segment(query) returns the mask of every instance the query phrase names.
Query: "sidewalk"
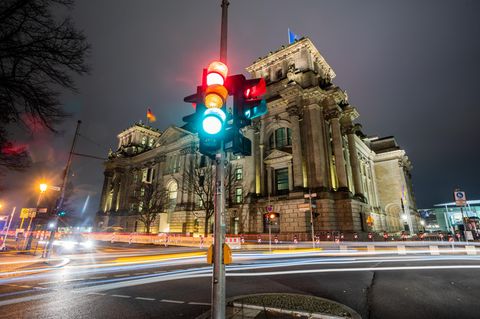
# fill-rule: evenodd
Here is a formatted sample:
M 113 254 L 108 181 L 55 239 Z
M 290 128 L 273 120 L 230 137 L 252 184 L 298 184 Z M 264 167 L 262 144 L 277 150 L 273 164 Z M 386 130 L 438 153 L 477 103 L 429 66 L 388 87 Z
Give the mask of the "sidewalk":
M 0 255 L 0 278 L 11 277 L 27 274 L 31 274 L 37 271 L 43 270 L 49 267 L 56 267 L 62 264 L 65 260 L 63 259 L 53 258 L 49 264 L 46 259 L 41 258 L 41 254 L 33 255 L 28 255 L 23 253 L 13 252 L 2 252 Z

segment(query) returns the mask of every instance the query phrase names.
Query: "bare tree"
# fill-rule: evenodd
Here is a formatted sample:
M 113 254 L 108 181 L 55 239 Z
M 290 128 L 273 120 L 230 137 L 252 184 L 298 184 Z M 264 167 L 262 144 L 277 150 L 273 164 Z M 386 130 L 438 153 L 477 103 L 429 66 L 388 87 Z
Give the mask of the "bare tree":
M 146 233 L 150 233 L 151 226 L 158 216 L 159 213 L 167 212 L 166 211 L 168 208 L 169 202 L 168 197 L 168 193 L 165 189 L 161 187 L 157 188 L 154 184 L 142 182 L 137 189 L 136 189 L 132 198 L 132 202 L 136 204 L 138 208 L 138 218 L 144 225 L 146 229 Z
M 189 180 L 185 183 L 179 183 L 182 187 L 181 191 L 194 194 L 198 201 L 201 209 L 205 212 L 204 223 L 204 236 L 207 236 L 209 232 L 210 220 L 214 213 L 215 205 L 214 201 L 215 199 L 215 167 L 212 162 L 212 161 L 205 157 L 203 157 L 204 161 L 202 159 L 199 164 L 194 166 L 193 170 L 187 170 L 184 175 L 189 177 Z M 227 204 L 230 199 L 229 190 L 234 180 L 234 170 L 231 169 L 231 165 L 227 165 L 225 172 L 225 181 L 226 197 Z
M 19 124 L 28 130 L 33 125 L 41 125 L 55 132 L 54 126 L 60 122 L 66 115 L 61 106 L 59 96 L 62 89 L 76 91 L 72 75 L 77 74 L 82 75 L 90 71 L 85 60 L 89 52 L 89 46 L 83 33 L 75 29 L 69 17 L 60 19 L 52 14 L 55 5 L 58 11 L 58 6 L 69 9 L 73 4 L 73 0 L 1 0 L 0 5 L 0 127 L 3 137 L 0 141 L 0 150 L 8 149 L 9 142 L 5 137 L 6 129 Z M 0 165 L 9 168 L 18 169 L 24 167 L 27 162 L 19 162 L 11 159 L 10 156 L 21 158 L 25 155 L 1 152 Z

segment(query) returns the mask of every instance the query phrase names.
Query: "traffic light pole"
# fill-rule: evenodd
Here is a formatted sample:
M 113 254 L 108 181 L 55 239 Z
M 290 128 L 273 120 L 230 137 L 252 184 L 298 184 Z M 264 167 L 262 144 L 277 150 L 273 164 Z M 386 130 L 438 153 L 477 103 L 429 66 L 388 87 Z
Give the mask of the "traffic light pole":
M 225 270 L 223 249 L 225 232 L 225 164 L 224 141 L 220 142 L 220 148 L 217 153 L 215 158 L 216 172 L 215 185 L 216 189 L 215 194 L 214 229 L 214 245 L 212 291 L 212 296 L 211 319 L 223 319 L 226 315 L 226 303 Z M 222 11 L 220 47 L 220 61 L 227 64 L 227 45 L 228 7 L 229 3 L 228 0 L 223 0 L 221 5 Z
M 225 178 L 225 155 L 223 149 L 223 141 L 221 144 L 221 148 L 216 155 L 215 163 L 216 167 L 215 189 L 214 233 L 214 249 L 213 260 L 214 264 L 213 268 L 212 289 L 212 319 L 220 319 L 225 318 L 226 307 L 225 302 L 226 291 L 225 286 L 225 270 L 223 249 L 225 232 Z
M 55 220 L 55 224 L 51 230 L 50 237 L 48 243 L 44 252 L 44 256 L 47 260 L 50 256 L 51 252 L 55 238 L 55 233 L 58 226 L 58 218 L 57 214 L 63 205 L 65 194 L 65 190 L 69 174 L 71 164 L 75 146 L 81 122 L 82 121 L 78 120 L 74 137 L 72 143 L 67 162 L 64 172 L 63 177 L 61 188 L 61 193 L 59 198 L 54 212 Z

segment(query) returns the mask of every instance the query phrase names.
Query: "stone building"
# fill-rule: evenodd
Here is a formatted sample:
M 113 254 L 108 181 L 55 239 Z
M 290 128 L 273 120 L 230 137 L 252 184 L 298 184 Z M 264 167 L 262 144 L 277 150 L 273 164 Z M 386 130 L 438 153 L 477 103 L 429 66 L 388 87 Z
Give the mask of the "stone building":
M 246 69 L 252 77 L 264 77 L 267 83 L 267 100 L 268 112 L 245 129 L 245 135 L 252 140 L 252 156 L 236 157 L 228 154 L 235 176 L 229 190 L 227 233 L 261 233 L 268 232 L 267 207 L 271 207 L 276 215 L 271 231 L 283 233 L 310 233 L 310 212 L 305 210 L 305 194 L 314 193 L 313 204 L 314 228 L 316 232 L 331 231 L 353 232 L 418 230 L 419 219 L 411 184 L 411 164 L 404 150 L 399 147 L 393 137 L 380 138 L 366 136 L 357 120 L 359 114 L 356 108 L 349 103 L 347 94 L 333 83 L 335 73 L 309 39 L 302 38 L 256 61 Z M 194 193 L 185 187 L 193 178 L 192 173 L 204 160 L 198 152 L 198 139 L 195 135 L 179 127 L 172 126 L 163 131 L 138 123 L 118 135 L 119 141 L 118 149 L 110 154 L 105 170 L 105 178 L 98 220 L 100 228 L 120 227 L 128 231 L 143 231 L 137 217 L 139 208 L 129 200 L 139 182 L 152 183 L 166 191 L 171 201 L 169 207 L 158 213 L 152 232 L 199 233 L 203 228 L 204 214 Z

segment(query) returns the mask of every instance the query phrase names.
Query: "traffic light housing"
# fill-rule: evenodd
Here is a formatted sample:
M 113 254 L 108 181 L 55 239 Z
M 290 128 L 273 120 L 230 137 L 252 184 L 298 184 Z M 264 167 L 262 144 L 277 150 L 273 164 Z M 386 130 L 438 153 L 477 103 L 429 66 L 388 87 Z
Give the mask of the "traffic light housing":
M 184 98 L 184 101 L 194 105 L 195 113 L 182 118 L 187 124 L 183 127 L 190 131 L 198 133 L 199 139 L 199 152 L 213 159 L 221 146 L 221 141 L 224 141 L 224 150 L 229 151 L 236 155 L 251 156 L 251 141 L 242 134 L 241 129 L 252 124 L 250 120 L 264 115 L 267 111 L 266 100 L 262 97 L 266 92 L 266 83 L 264 79 L 260 78 L 247 80 L 243 74 L 228 76 L 228 66 L 215 60 L 203 71 L 202 80 L 202 85 L 197 87 L 197 92 Z M 225 104 L 228 95 L 233 95 L 233 103 L 232 114 L 227 113 Z
M 221 145 L 221 141 L 225 136 L 225 129 L 228 119 L 225 104 L 229 93 L 227 89 L 224 85 L 228 72 L 228 67 L 221 62 L 213 61 L 207 68 L 203 70 L 202 81 L 202 85 L 197 87 L 197 92 L 184 98 L 185 102 L 193 104 L 196 112 L 182 119 L 186 122 L 185 129 L 198 133 L 199 137 L 199 144 L 200 152 L 208 157 L 213 158 Z
M 262 97 L 266 94 L 266 83 L 264 79 L 260 78 L 247 80 L 244 75 L 240 74 L 228 76 L 226 83 L 227 90 L 234 96 L 233 117 L 233 121 L 235 126 L 242 128 L 251 124 L 251 120 L 266 114 L 267 110 L 266 100 Z

